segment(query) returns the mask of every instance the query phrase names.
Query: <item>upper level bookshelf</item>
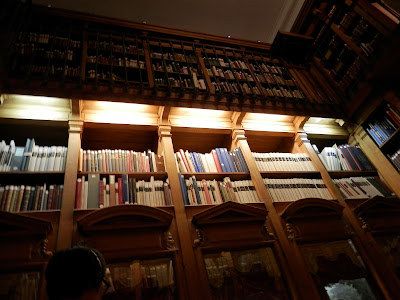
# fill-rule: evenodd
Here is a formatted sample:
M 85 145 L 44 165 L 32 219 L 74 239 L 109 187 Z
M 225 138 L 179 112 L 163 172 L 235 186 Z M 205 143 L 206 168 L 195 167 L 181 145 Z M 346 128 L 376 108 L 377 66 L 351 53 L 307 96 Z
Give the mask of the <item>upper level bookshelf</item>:
M 76 98 L 99 100 L 120 100 L 128 97 L 138 103 L 146 104 L 171 103 L 175 106 L 195 107 L 242 111 L 254 111 L 285 114 L 312 114 L 323 116 L 334 114 L 339 117 L 343 116 L 339 103 L 333 102 L 321 93 L 308 93 L 310 87 L 324 89 L 317 81 L 302 72 L 305 67 L 301 65 L 287 65 L 283 57 L 279 59 L 271 57 L 270 45 L 247 41 L 235 40 L 195 33 L 86 15 L 62 10 L 33 6 L 32 17 L 20 26 L 10 35 L 8 51 L 4 58 L 6 69 L 2 70 L 3 78 L 2 91 L 9 93 L 56 96 L 63 97 L 67 95 Z
M 339 94 L 348 99 L 347 108 L 351 117 L 359 106 L 364 102 L 373 89 L 393 83 L 393 81 L 388 74 L 395 71 L 398 60 L 396 31 L 399 23 L 399 17 L 391 14 L 384 4 L 376 2 L 372 3 L 363 0 L 347 1 L 313 1 L 312 5 L 308 4 L 307 7 L 299 17 L 293 28 L 295 32 L 310 35 L 314 38 L 314 52 L 313 63 L 316 68 Z M 388 17 L 390 14 L 393 18 Z

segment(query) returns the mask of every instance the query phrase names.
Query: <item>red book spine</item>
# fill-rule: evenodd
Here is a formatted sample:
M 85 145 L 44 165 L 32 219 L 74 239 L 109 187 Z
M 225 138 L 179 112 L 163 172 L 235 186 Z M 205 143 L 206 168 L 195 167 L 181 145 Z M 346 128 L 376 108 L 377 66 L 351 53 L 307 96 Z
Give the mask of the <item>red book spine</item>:
M 390 118 L 391 119 L 400 127 L 400 121 L 396 116 L 391 110 L 390 110 L 386 111 L 386 112 Z
M 122 185 L 123 187 L 122 177 L 119 177 L 118 180 L 118 201 L 120 205 L 124 204 L 123 201 L 123 190 Z
M 209 192 L 207 185 L 207 182 L 204 178 L 202 181 L 202 186 L 203 184 L 204 191 L 206 198 L 207 204 L 212 204 L 211 198 Z
M 98 201 L 99 203 L 99 207 L 102 208 L 104 207 L 104 183 L 101 179 L 99 182 L 99 197 Z
M 354 162 L 358 168 L 359 170 L 363 170 L 362 169 L 358 163 L 357 162 L 357 161 L 352 154 L 351 151 L 349 151 L 348 147 L 352 147 L 350 146 L 344 146 L 345 151 L 347 151 Z
M 189 172 L 193 171 L 193 169 L 192 171 L 188 162 L 184 151 L 182 150 L 184 149 L 179 149 L 179 153 L 180 152 L 184 163 L 186 168 L 188 171 Z
M 80 178 L 77 179 L 76 190 L 75 207 L 77 209 L 81 209 L 82 207 L 82 179 Z
M 220 162 L 217 155 L 216 150 L 212 150 L 211 153 L 213 157 L 217 170 L 220 173 L 222 173 L 222 169 L 220 163 Z

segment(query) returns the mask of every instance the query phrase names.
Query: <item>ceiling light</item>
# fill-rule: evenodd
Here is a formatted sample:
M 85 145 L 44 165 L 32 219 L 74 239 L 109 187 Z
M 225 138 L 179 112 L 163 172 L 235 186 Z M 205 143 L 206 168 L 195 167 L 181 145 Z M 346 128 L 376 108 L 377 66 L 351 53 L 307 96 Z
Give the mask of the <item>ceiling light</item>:
M 226 37 L 231 38 L 231 36 L 229 35 Z
M 144 24 L 146 24 L 146 21 L 141 22 Z
M 256 42 L 261 43 L 261 41 L 259 40 Z

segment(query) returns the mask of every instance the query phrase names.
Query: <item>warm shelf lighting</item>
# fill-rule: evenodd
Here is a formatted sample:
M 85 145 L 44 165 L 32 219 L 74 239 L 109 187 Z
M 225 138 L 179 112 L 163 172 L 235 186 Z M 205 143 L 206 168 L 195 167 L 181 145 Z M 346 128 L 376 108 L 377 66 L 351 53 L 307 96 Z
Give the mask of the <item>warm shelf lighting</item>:
M 172 125 L 177 126 L 183 127 L 204 128 L 230 128 L 232 112 L 228 111 L 218 110 L 203 109 L 191 108 L 180 108 L 173 108 L 170 113 L 170 120 Z
M 158 110 L 158 106 L 140 104 L 103 101 L 83 101 L 83 113 L 85 121 L 97 122 L 102 123 L 123 124 L 146 125 L 157 125 Z
M 70 109 L 70 99 L 49 97 L 7 94 L 3 96 L 4 101 L 0 113 L 0 117 L 5 118 L 34 119 L 32 120 L 54 120 L 61 121 L 68 120 Z
M 242 125 L 245 130 L 265 131 L 274 132 L 295 132 L 293 122 L 295 118 L 294 116 L 283 115 L 273 114 L 251 113 L 247 113 L 245 118 L 243 120 Z

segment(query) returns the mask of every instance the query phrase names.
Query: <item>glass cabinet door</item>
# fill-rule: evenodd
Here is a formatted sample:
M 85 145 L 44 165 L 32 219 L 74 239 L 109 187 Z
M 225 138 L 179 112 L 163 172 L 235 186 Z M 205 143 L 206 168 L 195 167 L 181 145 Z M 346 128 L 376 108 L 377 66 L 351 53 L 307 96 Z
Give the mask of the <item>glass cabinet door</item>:
M 19 273 L 0 274 L 0 299 L 15 300 L 35 300 L 39 299 L 38 294 L 40 278 L 40 272 L 23 272 Z
M 158 300 L 167 300 L 178 299 L 178 294 L 175 290 L 174 272 L 171 259 L 158 259 L 156 260 L 135 260 L 130 262 L 126 262 L 107 265 L 107 270 L 106 279 L 110 282 L 110 287 L 106 293 L 104 299 L 113 299 Z
M 203 255 L 208 277 L 213 300 L 237 300 L 278 299 L 289 299 L 283 282 L 281 273 L 271 248 L 256 249 L 235 251 L 225 251 Z

